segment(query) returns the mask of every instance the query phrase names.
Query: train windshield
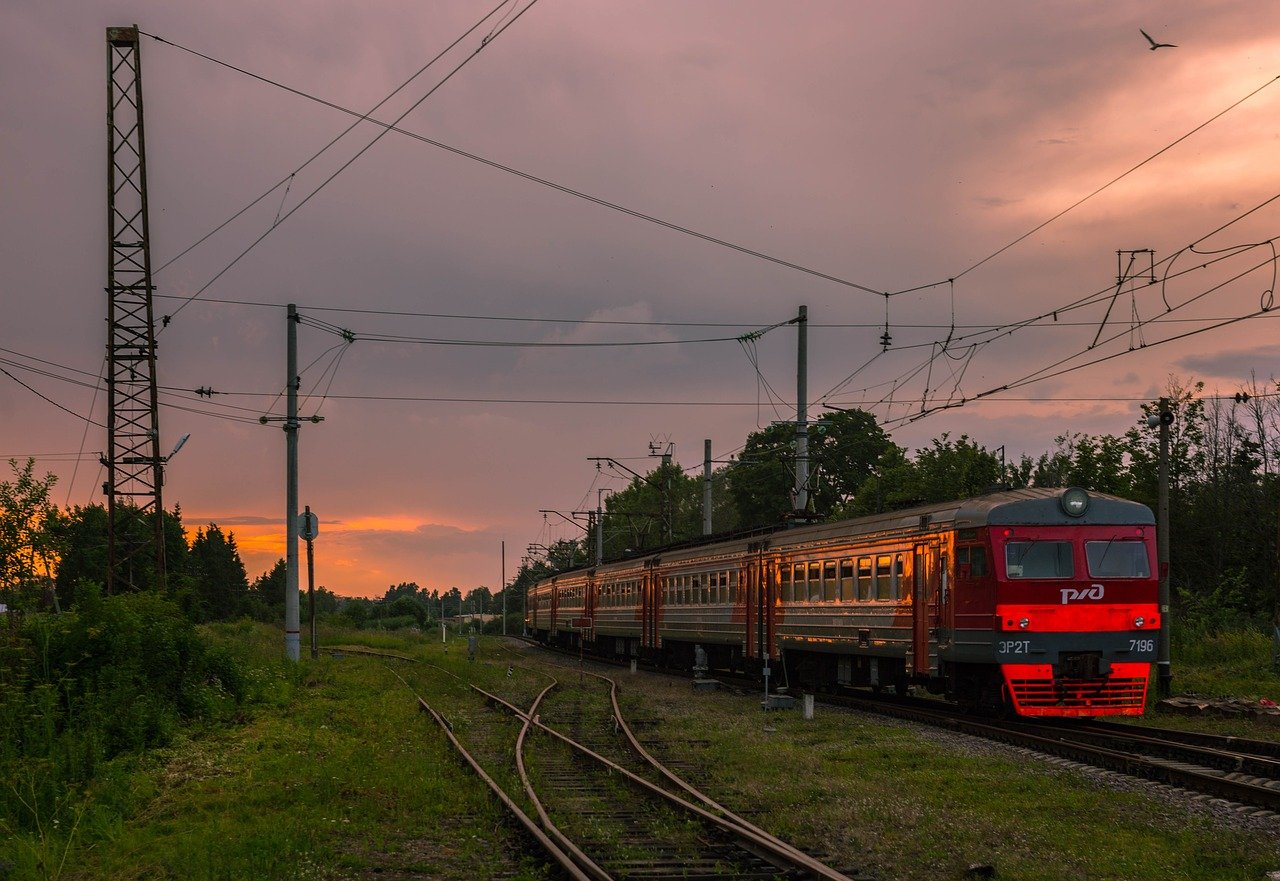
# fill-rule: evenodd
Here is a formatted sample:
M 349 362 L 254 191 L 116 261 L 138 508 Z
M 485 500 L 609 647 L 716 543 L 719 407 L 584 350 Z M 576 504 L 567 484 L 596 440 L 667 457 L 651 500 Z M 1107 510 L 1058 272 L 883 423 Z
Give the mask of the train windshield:
M 1147 549 L 1144 542 L 1133 540 L 1120 540 L 1113 539 L 1105 541 L 1089 541 L 1085 543 L 1086 554 L 1090 576 L 1097 578 L 1150 578 L 1150 569 Z
M 1020 540 L 1008 542 L 1005 546 L 1006 566 L 1006 574 L 1010 579 L 1070 578 L 1074 576 L 1072 545 L 1070 541 L 1038 540 L 1034 541 Z

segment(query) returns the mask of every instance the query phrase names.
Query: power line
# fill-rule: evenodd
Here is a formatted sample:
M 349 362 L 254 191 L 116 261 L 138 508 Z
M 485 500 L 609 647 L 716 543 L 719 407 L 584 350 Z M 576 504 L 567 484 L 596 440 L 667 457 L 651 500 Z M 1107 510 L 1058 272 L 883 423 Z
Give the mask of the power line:
M 414 336 L 357 332 L 301 314 L 299 320 L 301 324 L 341 337 L 349 342 L 359 341 L 446 346 L 505 348 L 597 348 L 662 346 L 711 343 L 741 342 L 744 336 L 684 339 L 615 341 L 521 341 L 420 337 Z M 747 335 L 754 339 L 788 322 L 781 322 L 753 332 Z
M 99 427 L 106 428 L 102 424 L 95 421 L 88 417 L 81 416 L 80 414 L 53 400 L 26 383 L 16 377 L 6 369 L 0 366 L 0 372 L 48 403 L 78 419 L 83 420 Z
M 296 205 L 281 217 L 202 287 L 186 299 L 167 319 L 175 317 L 249 253 L 283 222 L 287 220 L 384 137 L 393 128 L 385 127 L 373 139 L 326 178 Z M 420 106 L 481 52 L 491 42 L 522 17 L 539 0 L 529 0 L 528 4 L 496 31 L 488 35 L 474 51 L 464 59 L 414 103 L 395 119 L 396 125 Z
M 668 321 L 648 321 L 617 319 L 585 319 L 451 313 L 439 313 L 347 307 L 320 306 L 297 303 L 299 310 L 393 317 L 416 317 L 437 320 L 461 320 L 499 322 L 580 325 L 655 327 L 696 327 L 745 329 L 759 326 L 757 322 Z M 894 329 L 948 329 L 982 331 L 994 331 L 1017 326 L 1023 322 L 1044 320 L 1051 316 L 1051 311 L 1034 318 L 1012 323 L 986 324 L 893 322 Z M 274 302 L 201 297 L 201 304 L 235 305 L 276 310 L 284 308 L 286 304 Z M 817 322 L 810 320 L 809 329 L 881 329 L 884 322 Z M 1071 321 L 1060 320 L 1048 325 L 1027 325 L 1032 329 L 1051 329 L 1061 327 L 1097 327 L 1097 321 Z M 1224 316 L 1200 318 L 1166 318 L 1171 323 L 1225 320 Z M 180 300 L 187 299 L 183 295 L 155 293 L 154 298 Z M 1060 313 L 1077 307 L 1068 306 L 1054 311 Z M 1100 293 L 1109 294 L 1113 286 Z M 1185 271 L 1194 271 L 1202 268 L 1198 266 Z M 1270 317 L 1280 318 L 1280 311 Z M 1081 305 L 1092 305 L 1095 300 Z M 1168 277 L 1176 278 L 1180 273 Z
M 515 168 L 414 132 L 399 128 L 403 115 L 391 123 L 386 123 L 327 100 L 166 40 L 168 44 L 207 60 L 293 94 L 384 128 L 384 133 L 392 131 L 437 148 L 562 193 L 664 228 L 799 272 L 843 286 L 879 296 L 886 295 L 883 291 L 745 246 L 658 217 Z
M 292 172 L 205 235 L 159 267 L 155 273 L 159 273 L 218 233 L 255 206 L 282 185 L 287 188 L 281 203 L 282 209 L 295 176 L 326 152 L 352 131 L 371 114 L 375 112 L 425 72 L 510 1 L 501 0 L 500 4 L 478 21 L 366 113 L 359 116 L 355 121 L 306 160 Z M 143 31 L 138 32 L 143 35 L 162 43 L 251 76 L 248 72 L 211 58 L 197 51 Z M 278 225 L 281 219 L 279 208 L 272 226 Z

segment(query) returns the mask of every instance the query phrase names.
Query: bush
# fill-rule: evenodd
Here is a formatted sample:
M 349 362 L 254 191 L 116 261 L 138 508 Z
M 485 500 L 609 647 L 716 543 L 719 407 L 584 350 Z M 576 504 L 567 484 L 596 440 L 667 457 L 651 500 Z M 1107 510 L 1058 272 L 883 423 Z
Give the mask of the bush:
M 247 690 L 244 668 L 225 648 L 209 648 L 176 604 L 151 591 L 103 598 L 95 586 L 80 584 L 74 612 L 30 615 L 6 647 L 5 664 L 0 669 L 0 780 L 12 781 L 0 790 L 0 825 L 13 830 L 37 831 L 78 804 L 75 794 L 89 789 L 104 762 L 124 753 L 168 744 L 183 721 L 222 718 L 242 701 Z

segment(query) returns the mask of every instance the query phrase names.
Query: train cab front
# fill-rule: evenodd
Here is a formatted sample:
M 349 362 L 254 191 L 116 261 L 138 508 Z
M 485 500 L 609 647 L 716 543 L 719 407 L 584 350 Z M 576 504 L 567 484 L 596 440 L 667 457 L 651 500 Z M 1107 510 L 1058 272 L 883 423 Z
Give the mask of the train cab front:
M 996 564 L 994 653 L 1002 672 L 1006 701 L 1020 716 L 1092 717 L 1110 715 L 1139 715 L 1143 712 L 1151 664 L 1155 661 L 1159 628 L 1158 581 L 1155 575 L 1155 527 L 1145 523 L 1059 523 L 993 527 L 991 536 Z

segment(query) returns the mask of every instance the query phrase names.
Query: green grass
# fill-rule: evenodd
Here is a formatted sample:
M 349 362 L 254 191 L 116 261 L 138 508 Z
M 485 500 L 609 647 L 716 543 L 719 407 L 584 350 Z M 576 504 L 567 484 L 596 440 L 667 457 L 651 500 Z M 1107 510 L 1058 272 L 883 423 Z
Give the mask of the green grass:
M 972 863 L 993 863 L 1000 877 L 1048 881 L 1063 879 L 1255 879 L 1280 867 L 1280 847 L 1264 834 L 1242 832 L 1137 792 L 1116 791 L 1092 778 L 989 746 L 963 750 L 928 730 L 819 709 L 818 718 L 806 722 L 795 712 L 762 714 L 757 698 L 686 694 L 686 685 L 652 687 L 647 706 L 660 708 L 667 740 L 665 755 L 715 769 L 715 795 L 728 805 L 760 811 L 753 819 L 773 832 L 845 868 L 858 867 L 886 877 L 908 879 L 959 878 Z M 698 739 L 709 742 L 704 748 L 685 745 Z
M 1189 629 L 1175 632 L 1171 647 L 1171 668 L 1175 693 L 1190 692 L 1211 695 L 1226 695 L 1251 699 L 1266 697 L 1280 702 L 1280 671 L 1272 664 L 1272 638 L 1261 631 L 1233 631 L 1217 633 Z
M 265 704 L 243 726 L 210 732 L 157 755 L 134 775 L 144 795 L 138 814 L 111 834 L 73 852 L 65 878 L 318 879 L 425 877 L 487 877 L 499 873 L 528 878 L 542 878 L 540 865 L 509 856 L 522 850 L 486 790 L 460 762 L 385 663 L 369 657 L 322 658 L 302 663 L 288 700 Z M 411 653 L 421 649 L 410 637 L 391 642 L 380 636 L 379 647 Z M 259 633 L 263 646 L 278 642 L 279 633 Z
M 466 661 L 466 642 L 451 635 L 446 654 L 437 634 L 325 630 L 322 643 L 364 646 L 417 657 L 419 664 L 352 656 L 286 663 L 279 630 L 242 622 L 207 630 L 246 665 L 251 702 L 235 724 L 191 729 L 170 748 L 110 762 L 90 792 L 71 794 L 84 807 L 74 836 L 56 828 L 24 845 L 0 842 L 0 858 L 13 864 L 9 879 L 50 878 L 65 855 L 61 877 L 73 879 L 277 879 L 545 877 L 541 861 L 510 856 L 525 851 L 500 809 L 416 704 L 394 672 L 453 722 L 459 736 L 486 747 L 482 702 L 457 676 L 524 705 L 554 676 L 569 690 L 577 684 L 575 672 L 483 636 L 479 661 Z M 707 769 L 713 795 L 761 825 L 846 869 L 858 867 L 887 879 L 959 878 L 970 863 L 993 863 L 1000 879 L 1256 879 L 1280 867 L 1280 846 L 1272 839 L 1150 797 L 1140 785 L 1123 792 L 1092 778 L 998 748 L 961 748 L 925 729 L 819 709 L 818 719 L 806 722 L 798 713 L 762 713 L 757 695 L 693 693 L 687 681 L 619 673 L 627 716 L 656 719 L 640 736 L 663 740 L 653 751 Z M 1214 637 L 1175 654 L 1175 683 L 1197 676 L 1232 693 L 1265 694 L 1273 674 L 1257 670 L 1258 642 Z M 1219 721 L 1157 716 L 1154 723 L 1211 726 Z M 512 773 L 497 774 L 520 802 Z M 603 687 L 588 680 L 593 705 Z

